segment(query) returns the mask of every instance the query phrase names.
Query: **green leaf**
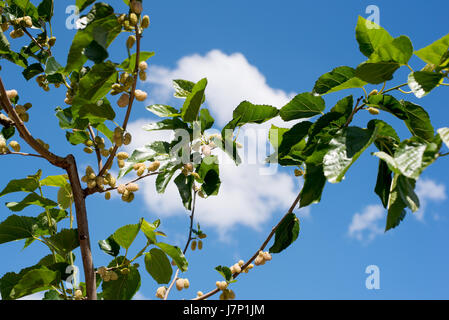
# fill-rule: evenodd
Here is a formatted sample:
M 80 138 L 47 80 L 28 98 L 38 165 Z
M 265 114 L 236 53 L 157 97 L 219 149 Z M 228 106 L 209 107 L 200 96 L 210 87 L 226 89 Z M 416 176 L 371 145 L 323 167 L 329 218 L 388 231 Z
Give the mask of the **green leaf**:
M 379 84 L 393 79 L 393 75 L 398 68 L 399 70 L 400 64 L 396 62 L 374 62 L 376 63 L 368 62 L 364 62 L 357 67 L 356 72 L 356 77 L 371 84 Z
M 140 274 L 138 270 L 135 265 L 129 265 L 128 267 L 130 271 L 128 274 L 123 274 L 119 272 L 115 272 L 118 274 L 118 279 L 102 283 L 103 295 L 104 300 L 131 300 L 136 293 L 139 289 L 141 285 L 141 279 Z M 120 264 L 129 262 L 125 257 L 121 256 L 114 259 L 107 267 L 115 267 Z
M 408 120 L 407 112 L 402 105 L 397 99 L 390 95 L 382 95 L 373 95 L 368 97 L 368 106 L 379 108 L 378 109 L 386 111 L 392 114 L 398 118 L 402 120 Z
M 138 224 L 132 224 L 126 225 L 118 229 L 113 235 L 114 240 L 122 247 L 126 249 L 130 249 L 129 248 L 134 241 L 138 234 L 140 230 L 140 223 Z
M 204 131 L 210 129 L 213 125 L 215 121 L 213 117 L 210 114 L 209 110 L 207 109 L 201 109 L 199 118 L 201 123 L 201 133 L 204 133 Z
M 431 64 L 435 66 L 440 66 L 443 62 L 443 58 L 449 49 L 449 34 L 448 34 L 428 46 L 417 51 L 415 51 L 415 55 L 416 55 L 421 59 L 427 63 Z
M 410 40 L 407 36 L 401 36 L 394 39 L 390 42 L 378 47 L 375 51 L 370 57 L 369 62 L 395 62 L 401 65 L 407 65 L 410 59 L 413 54 L 413 48 L 412 44 Z
M 111 90 L 111 86 L 115 83 L 117 76 L 116 65 L 109 61 L 104 63 L 95 64 L 89 72 L 83 77 L 81 79 L 79 83 L 79 89 L 77 97 L 81 98 L 90 102 L 96 102 L 101 99 Z
M 346 89 L 355 88 L 360 88 L 368 84 L 355 76 L 355 69 L 346 66 L 342 66 L 334 69 L 330 72 L 323 75 L 316 81 L 313 91 L 315 93 L 322 95 Z
M 128 58 L 122 62 L 119 66 L 119 68 L 121 68 L 128 72 L 133 73 L 135 69 L 136 61 L 136 53 L 133 53 L 130 58 Z M 141 51 L 140 53 L 139 62 L 145 61 L 152 57 L 156 53 L 152 52 Z
M 81 12 L 87 7 L 91 4 L 95 2 L 95 0 L 76 0 L 76 5 L 78 8 L 79 12 Z
M 173 259 L 180 271 L 183 272 L 187 271 L 188 265 L 188 263 L 183 253 L 179 247 L 170 245 L 162 242 L 157 242 L 159 243 L 154 244 L 159 247 L 166 254 Z
M 73 197 L 72 190 L 70 184 L 66 184 L 66 185 L 58 189 L 57 200 L 60 208 L 62 209 L 66 209 L 70 207 L 72 205 L 73 201 Z
M 67 130 L 66 135 L 66 137 L 67 141 L 73 145 L 78 145 L 84 143 L 88 140 L 90 139 L 90 138 L 89 134 L 85 131 L 80 131 L 68 132 Z
M 205 96 L 205 89 L 207 85 L 207 80 L 208 79 L 204 78 L 196 83 L 194 87 L 192 88 L 192 92 L 188 95 L 185 101 L 181 110 L 182 119 L 186 122 L 192 122 L 196 120 L 202 103 L 203 103 Z
M 180 112 L 176 109 L 170 106 L 166 105 L 163 105 L 158 104 L 154 105 L 151 105 L 146 107 L 147 110 L 160 117 L 176 117 L 180 116 Z
M 191 210 L 192 198 L 192 191 L 194 180 L 195 179 L 191 176 L 186 176 L 182 173 L 180 173 L 175 179 L 174 181 L 177 187 L 182 200 L 184 206 L 187 210 Z
M 0 223 L 0 244 L 4 243 L 23 239 L 31 237 L 34 235 L 34 227 L 36 223 L 36 218 L 23 216 L 11 215 L 4 221 Z
M 88 119 L 92 123 L 104 122 L 106 120 L 114 120 L 116 115 L 109 101 L 105 98 L 102 99 L 95 102 L 91 102 L 82 98 L 77 97 L 73 100 L 72 111 L 73 115 L 78 121 L 81 119 Z
M 379 160 L 378 174 L 377 177 L 375 189 L 375 193 L 378 195 L 381 200 L 384 207 L 385 208 L 387 208 L 388 204 L 388 199 L 389 199 L 392 180 L 392 172 L 389 168 L 386 162 L 382 160 Z
M 188 125 L 180 119 L 178 118 L 175 118 L 171 119 L 167 119 L 157 122 L 150 123 L 143 126 L 142 129 L 147 131 L 168 130 L 184 129 L 186 130 L 188 129 Z
M 46 292 L 45 292 L 44 296 L 42 300 L 64 300 L 56 290 L 50 290 Z
M 15 202 L 8 202 L 6 205 L 10 210 L 16 212 L 21 211 L 25 208 L 31 205 L 35 205 L 40 206 L 44 208 L 53 208 L 57 206 L 57 203 L 56 203 L 49 199 L 41 197 L 35 193 L 33 192 L 28 195 L 21 201 L 19 203 Z
M 168 184 L 172 178 L 175 173 L 179 168 L 178 166 L 174 166 L 174 167 L 167 168 L 159 173 L 156 179 L 156 189 L 158 193 L 164 193 Z
M 288 154 L 291 148 L 303 140 L 307 136 L 312 123 L 308 121 L 304 121 L 295 125 L 290 129 L 282 134 L 282 140 L 278 149 L 279 154 Z
M 53 287 L 51 285 L 55 285 L 57 281 L 59 273 L 55 271 L 50 270 L 44 266 L 40 268 L 31 270 L 25 274 L 21 278 L 17 284 L 13 287 L 10 293 L 10 297 L 16 299 L 41 291 L 47 290 Z
M 44 72 L 44 71 L 40 63 L 36 63 L 29 65 L 22 73 L 25 79 L 28 80 L 29 80 L 35 76 Z
M 406 214 L 405 208 L 408 206 L 414 211 L 418 210 L 419 204 L 419 200 L 414 192 L 415 184 L 415 180 L 406 178 L 401 175 L 395 174 L 393 178 L 392 187 L 388 203 L 388 213 L 386 227 L 385 231 L 394 228 L 399 225 L 404 218 Z
M 425 71 L 420 71 L 416 72 L 413 72 L 409 74 L 408 81 L 408 85 L 413 92 L 417 98 L 421 98 L 425 96 L 439 84 L 444 75 L 440 73 L 431 72 Z
M 79 247 L 79 238 L 77 229 L 62 229 L 61 231 L 47 239 L 48 242 L 52 244 L 52 245 L 62 256 L 66 256 L 70 252 Z
M 431 123 L 428 113 L 420 106 L 410 102 L 406 101 L 400 101 L 407 114 L 409 120 L 406 120 L 406 124 L 408 128 L 412 134 L 425 140 L 429 142 L 433 141 L 434 135 L 434 129 Z
M 202 188 L 207 196 L 214 195 L 218 194 L 221 183 L 219 175 L 218 157 L 212 155 L 204 157 L 197 171 L 199 175 L 203 181 Z
M 242 101 L 233 112 L 233 119 L 238 119 L 233 129 L 238 126 L 241 126 L 248 123 L 253 123 L 260 124 L 265 122 L 273 118 L 279 114 L 279 110 L 273 106 L 265 105 L 255 105 L 247 101 Z
M 348 118 L 352 111 L 353 110 L 354 100 L 352 95 L 350 95 L 338 101 L 334 107 L 329 111 L 334 112 L 336 112 L 346 116 Z
M 323 158 L 323 162 L 324 174 L 329 182 L 334 183 L 341 182 L 345 174 L 350 167 L 373 142 L 377 133 L 377 127 L 365 129 L 357 127 L 349 127 L 339 132 L 331 141 L 329 146 L 329 150 Z
M 169 260 L 166 255 L 162 250 L 156 248 L 152 248 L 149 252 L 145 254 L 145 266 L 147 271 L 153 278 L 158 284 L 166 284 L 170 282 L 173 270 Z
M 270 253 L 279 253 L 291 245 L 297 238 L 299 234 L 300 228 L 299 221 L 297 217 L 293 213 L 289 213 L 282 221 L 276 230 L 274 243 L 269 250 Z
M 53 0 L 41 0 L 43 1 L 39 4 L 37 9 L 39 17 L 48 22 L 50 21 L 53 15 Z
M 416 180 L 420 175 L 425 168 L 424 163 L 424 154 L 427 148 L 427 143 L 420 142 L 411 140 L 404 140 L 400 145 L 394 154 L 394 158 L 396 166 L 402 174 L 406 177 Z
M 68 181 L 68 176 L 64 174 L 62 175 L 48 176 L 40 181 L 40 185 L 43 186 L 61 187 L 65 187 L 69 184 Z
M 155 230 L 157 227 L 157 226 L 148 222 L 144 219 L 142 217 L 141 222 L 141 229 L 142 231 L 150 242 L 154 244 L 154 243 L 158 242 L 156 240 L 156 234 Z
M 93 40 L 86 48 L 84 52 L 84 54 L 88 59 L 92 61 L 96 64 L 102 63 L 105 59 L 107 59 L 109 55 L 107 50 L 105 47 L 95 40 Z
M 360 51 L 368 58 L 375 52 L 377 48 L 392 41 L 393 39 L 389 33 L 384 29 L 378 25 L 371 21 L 369 21 L 360 16 L 359 16 L 356 28 L 356 38 L 359 45 Z
M 196 84 L 190 81 L 178 79 L 179 80 L 173 80 L 173 84 L 175 91 L 175 92 L 174 96 L 178 98 L 187 98 L 188 96 L 192 91 L 195 85 Z
M 76 70 L 80 70 L 83 65 L 87 61 L 87 57 L 83 54 L 88 46 L 96 39 L 104 39 L 104 46 L 106 49 L 121 31 L 122 27 L 118 22 L 116 17 L 112 12 L 108 15 L 104 16 L 105 13 L 99 14 L 92 9 L 90 13 L 86 16 L 89 17 L 87 27 L 83 29 L 78 30 L 72 42 L 67 59 L 67 64 L 64 70 L 66 74 L 68 74 Z
M 100 240 L 98 243 L 101 250 L 110 255 L 115 257 L 119 254 L 120 250 L 120 245 L 115 241 L 113 236 L 112 235 L 105 240 Z
M 226 281 L 232 281 L 233 277 L 232 278 L 232 273 L 229 267 L 225 266 L 219 266 L 215 267 L 216 272 L 217 271 L 223 276 Z
M 449 128 L 445 127 L 438 129 L 437 131 L 442 140 L 445 144 L 448 149 L 449 147 Z
M 15 180 L 11 180 L 4 189 L 0 193 L 0 197 L 1 197 L 7 194 L 17 192 L 32 192 L 38 188 L 39 187 L 39 183 L 36 179 L 28 177 L 29 178 Z
M 47 75 L 51 75 L 62 72 L 64 68 L 59 64 L 53 56 L 52 56 L 47 59 L 45 69 L 45 74 Z
M 306 168 L 304 178 L 304 183 L 303 187 L 301 191 L 300 202 L 300 208 L 305 207 L 311 204 L 319 202 L 326 182 L 326 178 L 323 172 L 323 165 L 306 164 Z
M 280 115 L 283 120 L 287 121 L 304 118 L 309 118 L 322 113 L 325 108 L 325 103 L 323 99 L 319 96 L 315 96 L 310 93 L 303 93 L 296 96 L 280 110 Z

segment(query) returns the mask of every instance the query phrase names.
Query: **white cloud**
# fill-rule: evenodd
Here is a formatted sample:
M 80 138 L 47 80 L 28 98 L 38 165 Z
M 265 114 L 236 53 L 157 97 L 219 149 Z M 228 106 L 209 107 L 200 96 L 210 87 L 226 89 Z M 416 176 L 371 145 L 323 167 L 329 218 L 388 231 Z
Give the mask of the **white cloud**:
M 442 201 L 446 199 L 446 190 L 444 184 L 439 184 L 434 181 L 430 179 L 424 178 L 420 178 L 417 182 L 415 191 L 420 200 L 420 208 L 414 215 L 419 221 L 423 221 L 428 202 L 431 201 L 437 202 Z
M 384 232 L 384 228 L 381 227 L 381 223 L 383 223 L 386 217 L 385 210 L 381 205 L 369 205 L 365 207 L 362 213 L 356 213 L 353 218 L 348 230 L 348 235 L 360 241 L 366 241 L 368 242 L 372 240 L 378 235 L 382 234 Z
M 213 50 L 203 56 L 197 54 L 184 57 L 178 61 L 176 68 L 172 70 L 164 67 L 156 66 L 151 66 L 149 70 L 149 75 L 148 82 L 152 84 L 151 95 L 151 100 L 155 103 L 162 103 L 169 100 L 173 95 L 172 79 L 183 79 L 195 82 L 207 76 L 208 82 L 206 93 L 207 103 L 216 119 L 217 123 L 221 126 L 231 120 L 233 109 L 244 99 L 256 104 L 268 104 L 279 107 L 285 105 L 291 98 L 293 94 L 288 94 L 282 90 L 271 88 L 267 83 L 265 78 L 256 67 L 250 64 L 243 54 L 239 53 L 235 53 L 228 55 L 218 50 Z
M 240 132 L 239 139 L 244 145 L 252 146 L 256 143 L 261 147 L 254 153 L 259 161 L 246 161 L 237 168 L 228 157 L 216 150 L 213 151 L 220 156 L 220 175 L 222 182 L 219 195 L 205 200 L 198 198 L 196 216 L 201 224 L 205 226 L 215 227 L 223 239 L 226 232 L 238 225 L 249 227 L 258 230 L 274 213 L 283 214 L 289 207 L 299 190 L 298 181 L 290 174 L 274 172 L 270 175 L 261 175 L 261 168 L 266 167 L 261 160 L 269 154 L 269 150 L 265 150 L 269 128 L 272 122 L 279 126 L 289 127 L 293 124 L 284 124 L 280 118 L 260 126 L 254 125 L 245 126 Z M 182 79 L 197 81 L 205 77 L 209 78 L 206 92 L 206 103 L 215 119 L 219 129 L 232 118 L 232 112 L 241 101 L 246 100 L 256 104 L 268 104 L 280 107 L 287 103 L 293 95 L 280 90 L 272 88 L 266 83 L 266 79 L 255 66 L 251 65 L 240 52 L 228 55 L 214 49 L 204 56 L 196 55 L 185 57 L 179 60 L 174 70 L 159 66 L 152 66 L 149 72 L 150 103 L 169 103 L 176 102 L 175 106 L 182 105 L 182 100 L 172 98 L 173 94 L 172 79 Z M 186 214 L 186 210 L 182 206 L 177 188 L 172 182 L 162 196 L 156 193 L 154 183 L 155 177 L 142 180 L 142 195 L 150 211 L 159 217 Z M 155 132 L 146 132 L 141 129 L 142 125 L 152 120 L 140 119 L 128 125 L 129 130 L 133 135 L 133 142 L 129 149 L 137 148 L 157 139 L 166 140 L 170 138 L 171 133 Z M 309 216 L 308 209 L 298 211 L 301 216 Z M 241 149 L 239 154 L 244 155 L 246 149 Z M 254 131 L 255 128 L 265 130 L 261 132 Z

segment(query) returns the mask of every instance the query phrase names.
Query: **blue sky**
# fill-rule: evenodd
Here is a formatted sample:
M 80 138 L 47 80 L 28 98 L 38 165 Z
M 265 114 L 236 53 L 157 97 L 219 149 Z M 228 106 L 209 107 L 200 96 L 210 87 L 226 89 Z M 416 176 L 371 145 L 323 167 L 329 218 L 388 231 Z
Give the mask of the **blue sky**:
M 172 78 L 181 77 L 194 81 L 208 76 L 207 101 L 219 129 L 231 118 L 232 111 L 242 99 L 280 106 L 295 94 L 310 91 L 319 76 L 340 65 L 357 66 L 365 57 L 359 52 L 354 31 L 358 14 L 367 17 L 365 10 L 369 4 L 380 8 L 380 24 L 394 36 L 408 35 L 417 50 L 448 33 L 447 13 L 449 5 L 446 1 L 427 1 L 424 9 L 405 1 L 347 1 L 343 2 L 327 1 L 228 1 L 224 2 L 196 0 L 191 1 L 146 1 L 144 6 L 151 19 L 151 25 L 143 40 L 143 50 L 157 52 L 150 61 L 149 80 L 139 87 L 149 92 L 148 102 L 136 104 L 130 127 L 133 133 L 135 146 L 150 142 L 156 137 L 139 129 L 141 125 L 156 119 L 144 109 L 150 103 L 170 103 L 179 108 L 181 101 L 170 98 L 171 92 L 167 84 Z M 287 250 L 273 257 L 272 261 L 241 276 L 232 287 L 239 299 L 448 299 L 449 259 L 445 249 L 449 239 L 448 195 L 449 159 L 441 158 L 424 172 L 419 186 L 423 208 L 418 214 L 409 213 L 399 227 L 386 233 L 382 233 L 386 218 L 379 199 L 373 192 L 377 173 L 377 159 L 370 154 L 372 147 L 350 169 L 345 180 L 337 185 L 327 184 L 320 204 L 298 213 L 301 218 L 301 231 L 298 240 Z M 246 260 L 253 253 L 293 201 L 300 187 L 300 180 L 293 178 L 292 169 L 280 169 L 276 176 L 260 176 L 258 166 L 246 165 L 237 168 L 224 164 L 222 192 L 217 198 L 198 202 L 198 219 L 208 236 L 202 251 L 188 252 L 189 270 L 182 277 L 190 278 L 191 288 L 180 293 L 172 291 L 172 298 L 192 298 L 198 290 L 206 292 L 213 288 L 220 276 L 213 268 L 218 265 L 232 265 L 240 259 Z M 188 219 L 173 188 L 169 188 L 165 196 L 156 195 L 153 181 L 142 183 L 142 190 L 131 205 L 122 203 L 117 197 L 106 203 L 100 195 L 88 199 L 89 223 L 96 266 L 106 265 L 110 259 L 98 249 L 97 241 L 106 238 L 123 224 L 136 223 L 141 216 L 151 221 L 161 217 L 161 229 L 169 235 L 167 241 L 183 247 L 187 233 Z M 76 153 L 80 169 L 96 160 L 81 153 L 81 148 L 68 145 L 53 113 L 55 106 L 62 105 L 65 92 L 61 89 L 45 94 L 34 81 L 24 84 L 17 67 L 2 62 L 1 76 L 9 88 L 19 88 L 22 102 L 35 101 L 31 114 L 30 131 L 50 144 L 58 154 Z M 23 244 L 19 242 L 0 246 L 0 256 L 5 257 L 0 267 L 0 274 L 34 264 L 47 251 L 37 243 L 20 252 Z M 1 185 L 12 179 L 34 173 L 41 167 L 45 175 L 62 174 L 39 159 L 12 158 L 8 156 L 0 159 L 2 166 Z M 449 125 L 447 106 L 449 90 L 440 87 L 423 99 L 405 97 L 426 108 L 436 129 Z M 53 54 L 61 64 L 65 63 L 65 54 L 76 31 L 65 29 L 67 1 L 56 1 L 54 31 L 58 40 Z M 380 270 L 380 290 L 367 290 L 365 286 L 365 268 L 376 264 Z M 141 267 L 142 281 L 139 297 L 153 300 L 157 285 Z M 119 62 L 125 58 L 124 36 L 112 48 L 112 61 Z M 404 125 L 387 115 L 381 115 L 381 119 L 394 123 L 403 139 L 408 134 Z M 372 117 L 367 114 L 359 114 L 353 124 L 364 126 Z M 325 96 L 327 107 L 350 92 Z M 404 67 L 394 77 L 401 84 L 408 72 Z M 5 207 L 0 209 L 0 220 L 4 220 L 10 212 Z M 2 203 L 17 200 L 17 194 L 0 199 Z M 421 62 L 414 57 L 410 64 L 417 69 L 422 67 Z M 111 3 L 123 12 L 123 1 L 116 0 Z M 29 208 L 24 214 L 41 213 Z M 141 238 L 133 250 L 140 250 Z M 355 96 L 361 95 L 362 91 L 352 91 Z

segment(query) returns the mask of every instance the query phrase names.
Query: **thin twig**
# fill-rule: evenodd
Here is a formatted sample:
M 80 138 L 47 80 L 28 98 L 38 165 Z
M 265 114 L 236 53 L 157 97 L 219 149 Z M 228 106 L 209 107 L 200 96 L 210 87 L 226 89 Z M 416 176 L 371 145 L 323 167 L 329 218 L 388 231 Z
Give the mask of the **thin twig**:
M 137 27 L 136 29 L 136 61 L 135 68 L 133 73 L 134 79 L 131 90 L 128 107 L 126 113 L 122 126 L 122 130 L 126 131 L 127 126 L 130 116 L 135 96 L 135 92 L 137 84 L 138 79 L 138 75 L 140 56 L 140 45 L 141 35 Z M 110 167 L 114 158 L 119 147 L 115 145 L 110 155 L 105 164 L 97 176 L 102 176 L 105 172 L 106 168 Z
M 299 193 L 288 211 L 278 223 L 275 227 L 272 228 L 272 230 L 268 236 L 259 248 L 253 255 L 241 268 L 242 271 L 246 269 L 254 260 L 258 255 L 260 251 L 263 251 L 271 239 L 274 235 L 276 231 L 289 214 L 291 214 L 299 202 L 300 201 L 301 193 Z M 205 294 L 201 296 L 197 297 L 191 300 L 202 300 L 206 299 L 220 291 L 220 289 L 216 288 Z M 235 273 L 231 276 L 235 279 L 240 273 Z
M 41 156 L 43 155 L 29 153 L 17 152 L 10 152 L 12 151 L 5 153 L 4 154 L 0 153 L 0 156 L 9 155 L 17 155 L 26 156 L 37 157 L 45 159 L 45 157 Z
M 96 142 L 95 141 L 95 134 L 91 125 L 89 125 L 88 128 L 89 133 L 91 137 L 93 144 L 94 142 L 94 147 L 97 158 L 98 168 L 99 171 L 101 171 L 102 167 L 102 160 L 100 151 Z
M 186 252 L 192 239 L 193 224 L 195 211 L 196 203 L 196 199 L 197 191 L 194 191 L 193 197 L 192 208 L 190 216 L 190 224 L 188 238 L 186 242 L 185 248 L 184 248 L 183 252 L 184 256 Z M 169 294 L 172 288 L 178 277 L 178 276 L 180 269 L 178 268 L 169 286 L 166 291 L 164 298 L 164 300 L 167 300 Z
M 52 56 L 52 52 L 51 52 L 50 48 L 46 49 L 30 34 L 26 28 L 22 27 L 22 29 L 27 36 L 42 50 L 47 52 L 50 56 Z
M 352 121 L 354 116 L 365 104 L 362 104 L 360 107 L 358 106 L 361 100 L 362 102 L 363 98 L 364 97 L 360 97 L 359 99 L 358 97 L 356 104 L 347 120 L 344 126 L 344 127 L 348 127 L 351 122 Z

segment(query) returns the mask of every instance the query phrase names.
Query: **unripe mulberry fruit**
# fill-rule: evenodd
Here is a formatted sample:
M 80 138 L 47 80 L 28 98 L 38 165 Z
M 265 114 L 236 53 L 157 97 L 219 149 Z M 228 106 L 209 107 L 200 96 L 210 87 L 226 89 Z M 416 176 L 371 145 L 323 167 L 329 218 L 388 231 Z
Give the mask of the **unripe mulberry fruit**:
M 136 41 L 136 37 L 134 35 L 130 35 L 127 40 L 126 44 L 128 49 L 131 49 L 134 45 Z
M 254 261 L 254 263 L 256 266 L 265 264 L 265 258 L 264 260 L 263 256 L 260 255 L 256 257 Z
M 190 284 L 188 279 L 183 279 L 184 288 L 187 289 L 190 287 Z
M 132 26 L 136 26 L 138 22 L 138 18 L 136 14 L 135 13 L 131 13 L 129 16 L 130 25 Z
M 147 96 L 148 96 L 146 92 L 141 90 L 135 90 L 135 97 L 137 101 L 141 101 L 141 102 L 146 100 Z
M 179 291 L 183 289 L 184 287 L 184 279 L 178 279 L 176 282 L 176 287 L 178 291 L 179 289 Z
M 87 183 L 87 187 L 90 189 L 92 189 L 96 187 L 96 181 L 94 180 L 89 180 Z
M 21 148 L 19 143 L 16 141 L 11 141 L 9 144 L 12 149 L 16 152 L 20 152 Z
M 369 94 L 369 96 L 376 95 L 379 93 L 377 89 L 372 90 Z
M 106 192 L 105 194 L 105 198 L 106 200 L 110 200 L 111 198 L 111 193 L 110 192 Z
M 136 0 L 132 0 L 131 3 L 131 8 L 132 12 L 136 13 L 137 14 L 141 14 L 143 10 L 143 7 L 141 2 Z
M 160 165 L 160 162 L 159 161 L 155 161 L 153 162 L 148 166 L 148 170 L 149 172 L 153 172 L 159 169 Z
M 138 184 L 134 183 L 130 183 L 126 185 L 126 189 L 131 192 L 135 192 L 139 190 L 139 188 Z
M 148 28 L 150 24 L 150 19 L 148 15 L 145 15 L 142 19 L 141 23 L 141 27 L 144 29 Z
M 380 112 L 377 108 L 371 107 L 369 108 L 368 109 L 369 113 L 372 115 L 378 115 Z
M 33 26 L 32 19 L 30 16 L 25 16 L 23 20 L 23 23 L 25 27 L 30 28 Z
M 88 154 L 92 154 L 93 152 L 94 151 L 90 148 L 88 147 L 86 147 L 82 150 Z
M 118 101 L 117 102 L 118 106 L 122 108 L 123 108 L 129 105 L 129 100 L 130 98 L 128 94 L 127 93 L 123 93 L 120 97 Z
M 56 37 L 51 37 L 48 41 L 49 46 L 52 47 L 55 45 L 56 41 Z
M 77 300 L 81 300 L 83 298 L 83 294 L 81 290 L 77 289 L 79 290 L 76 290 L 74 294 L 74 298 Z
M 14 90 L 8 90 L 7 89 L 6 94 L 8 98 L 9 99 L 11 100 L 17 97 L 18 96 L 18 92 L 17 91 L 13 89 Z
M 194 168 L 192 163 L 188 163 L 184 165 L 184 167 L 187 171 L 192 172 Z
M 197 293 L 197 297 L 200 297 L 204 295 L 205 294 L 201 291 L 198 291 Z
M 244 265 L 244 261 L 243 260 L 239 260 L 237 264 L 241 267 Z
M 145 71 L 148 67 L 148 66 L 147 62 L 143 61 L 142 60 L 139 64 L 139 70 L 141 71 Z
M 166 292 L 166 288 L 164 285 L 163 287 L 159 287 L 156 292 L 156 297 L 162 299 L 165 297 Z
M 120 184 L 117 188 L 117 192 L 120 194 L 124 194 L 126 190 L 127 190 L 125 185 L 124 184 Z
M 139 177 L 143 175 L 145 171 L 145 167 L 143 166 L 144 167 L 140 167 L 137 171 L 136 173 Z
M 303 171 L 299 169 L 295 169 L 294 172 L 295 176 L 298 177 L 302 176 L 304 173 Z
M 194 251 L 196 250 L 197 243 L 194 239 L 191 243 L 191 250 Z
M 123 160 L 117 160 L 118 166 L 119 168 L 123 168 L 125 165 L 125 161 Z
M 203 239 L 207 237 L 208 236 L 204 233 L 202 233 L 197 236 L 201 239 Z
M 125 145 L 129 145 L 132 141 L 132 135 L 130 133 L 126 133 L 124 136 L 123 140 L 123 144 Z
M 204 145 L 201 150 L 204 155 L 206 156 L 210 156 L 211 154 L 211 149 L 208 145 Z
M 198 242 L 198 249 L 201 250 L 202 250 L 203 246 L 203 243 L 200 239 Z
M 121 160 L 125 160 L 129 158 L 129 154 L 125 152 L 120 152 L 116 154 L 117 158 L 117 159 Z
M 264 252 L 263 254 L 263 258 L 267 261 L 273 260 L 272 259 L 272 257 L 270 253 L 268 252 Z
M 145 71 L 139 71 L 139 79 L 142 81 L 146 81 L 147 79 L 147 75 Z

